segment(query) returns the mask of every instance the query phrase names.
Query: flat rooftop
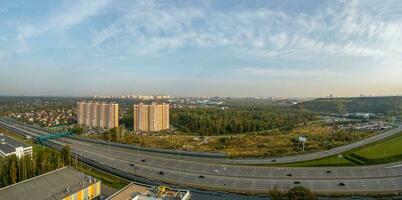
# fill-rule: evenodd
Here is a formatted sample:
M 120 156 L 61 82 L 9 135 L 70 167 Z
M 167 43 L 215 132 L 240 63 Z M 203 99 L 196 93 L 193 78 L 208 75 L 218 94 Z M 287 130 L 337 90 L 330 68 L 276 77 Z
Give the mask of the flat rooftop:
M 81 183 L 84 180 L 88 180 L 88 176 L 80 172 L 76 171 L 70 167 L 64 167 L 36 177 L 14 184 L 0 189 L 0 199 L 27 200 L 25 199 L 36 200 L 59 200 L 76 192 L 79 191 L 88 186 L 88 184 L 82 186 Z M 70 192 L 66 194 L 66 188 L 70 188 Z
M 8 136 L 1 133 L 0 136 L 0 150 L 5 153 L 10 153 L 15 151 L 15 148 L 20 147 L 26 148 L 30 147 L 30 146 L 26 144 L 16 140 Z
M 131 200 L 133 199 L 133 195 L 136 195 L 136 199 L 139 200 L 186 200 L 190 199 L 190 196 L 189 191 L 183 190 L 177 190 L 168 188 L 165 192 L 161 192 L 158 187 L 156 187 L 148 186 L 132 182 L 124 188 L 108 198 L 106 199 L 109 200 Z

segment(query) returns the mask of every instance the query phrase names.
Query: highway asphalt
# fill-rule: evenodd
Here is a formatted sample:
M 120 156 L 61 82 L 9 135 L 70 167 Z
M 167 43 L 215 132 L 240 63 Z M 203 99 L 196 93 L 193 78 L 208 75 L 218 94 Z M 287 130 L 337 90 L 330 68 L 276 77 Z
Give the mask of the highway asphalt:
M 190 156 L 169 155 L 121 147 L 78 140 L 73 138 L 63 138 L 53 142 L 60 145 L 71 144 L 72 153 L 76 154 L 78 159 L 87 159 L 94 163 L 115 170 L 117 174 L 126 174 L 178 185 L 204 189 L 245 193 L 265 193 L 274 188 L 282 189 L 300 185 L 309 188 L 317 193 L 332 194 L 357 194 L 390 193 L 402 192 L 402 163 L 397 163 L 386 165 L 351 167 L 300 168 L 272 167 L 235 165 L 229 158 L 223 165 L 220 159 L 213 158 L 189 159 Z M 47 133 L 46 132 L 8 121 L 0 120 L 0 125 L 23 135 L 29 134 L 33 136 Z M 395 133 L 387 132 L 388 136 Z

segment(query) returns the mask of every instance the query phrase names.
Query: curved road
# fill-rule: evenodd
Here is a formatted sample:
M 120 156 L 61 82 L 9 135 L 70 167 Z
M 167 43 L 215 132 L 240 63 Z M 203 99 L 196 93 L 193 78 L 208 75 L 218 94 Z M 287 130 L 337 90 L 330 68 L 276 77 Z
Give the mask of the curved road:
M 63 138 L 53 142 L 61 145 L 70 144 L 73 153 L 83 159 L 88 159 L 95 163 L 108 167 L 121 174 L 135 175 L 174 184 L 206 189 L 251 193 L 266 193 L 271 189 L 275 187 L 280 188 L 288 188 L 297 185 L 301 185 L 309 188 L 318 193 L 344 194 L 349 193 L 355 194 L 360 193 L 366 194 L 371 193 L 389 193 L 402 192 L 402 163 L 398 163 L 387 165 L 356 167 L 305 168 L 267 167 L 235 165 L 230 163 L 226 164 L 216 163 L 213 158 L 210 162 L 184 159 L 178 155 L 176 157 L 163 155 L 155 156 L 154 153 L 138 151 L 138 150 L 83 141 L 70 138 Z M 5 127 L 21 134 L 25 135 L 29 134 L 33 136 L 44 134 L 44 132 L 12 123 L 2 121 L 0 124 Z
M 201 155 L 192 155 L 188 152 L 169 150 L 165 150 L 165 152 L 158 150 L 149 150 L 153 148 L 148 148 L 138 147 L 139 151 L 141 151 L 141 154 L 151 154 L 155 156 L 169 157 L 177 160 L 178 154 L 182 160 L 183 159 L 198 161 L 202 161 L 226 164 L 260 165 L 274 164 L 291 163 L 304 161 L 313 160 L 330 156 L 342 154 L 342 153 L 365 145 L 376 142 L 395 135 L 402 132 L 402 125 L 397 126 L 399 127 L 387 131 L 353 143 L 323 151 L 298 155 L 281 157 L 259 158 L 232 158 L 230 159 L 226 158 L 220 154 L 206 153 L 198 153 Z M 21 128 L 30 128 L 31 132 L 32 130 L 37 131 L 38 134 L 49 134 L 46 129 L 30 126 L 29 127 L 21 122 L 12 119 L 4 118 L 0 118 L 0 125 L 6 123 L 14 125 L 12 126 L 17 126 Z M 109 144 L 120 146 L 126 146 L 130 148 L 137 148 L 132 145 L 117 144 L 112 142 Z M 92 140 L 86 140 L 101 143 L 105 143 L 107 142 Z

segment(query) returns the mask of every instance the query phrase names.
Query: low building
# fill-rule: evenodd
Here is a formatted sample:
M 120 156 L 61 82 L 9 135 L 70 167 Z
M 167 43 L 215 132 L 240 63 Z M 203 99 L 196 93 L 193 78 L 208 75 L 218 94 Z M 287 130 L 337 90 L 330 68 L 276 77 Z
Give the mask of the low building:
M 101 196 L 101 181 L 77 171 L 70 167 L 64 167 L 36 177 L 5 187 L 0 189 L 0 199 L 27 200 L 27 199 L 34 200 L 91 200 Z
M 131 183 L 125 187 L 105 200 L 190 200 L 191 196 L 190 191 L 186 190 L 182 190 L 172 189 L 168 187 L 164 186 L 155 187 L 137 183 Z
M 30 146 L 24 143 L 18 141 L 10 137 L 5 135 L 2 133 L 0 133 L 0 156 L 3 157 L 12 156 L 10 155 L 15 155 L 19 158 L 20 158 L 26 155 L 31 155 L 32 157 L 32 146 Z

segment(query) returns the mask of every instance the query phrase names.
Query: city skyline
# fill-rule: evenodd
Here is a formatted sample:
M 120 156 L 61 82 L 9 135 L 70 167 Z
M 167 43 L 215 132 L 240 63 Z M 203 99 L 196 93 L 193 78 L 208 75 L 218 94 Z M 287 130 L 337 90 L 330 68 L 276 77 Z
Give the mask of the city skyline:
M 49 96 L 65 96 L 122 95 L 134 92 L 144 94 L 168 94 L 174 96 L 244 96 L 319 97 L 333 94 L 337 96 L 382 95 L 400 95 L 402 90 L 401 46 L 402 40 L 402 1 L 255 1 L 126 1 L 98 0 L 94 1 L 61 1 L 57 3 L 50 3 L 31 1 L 0 1 L 0 26 L 5 28 L 0 29 L 0 95 Z

